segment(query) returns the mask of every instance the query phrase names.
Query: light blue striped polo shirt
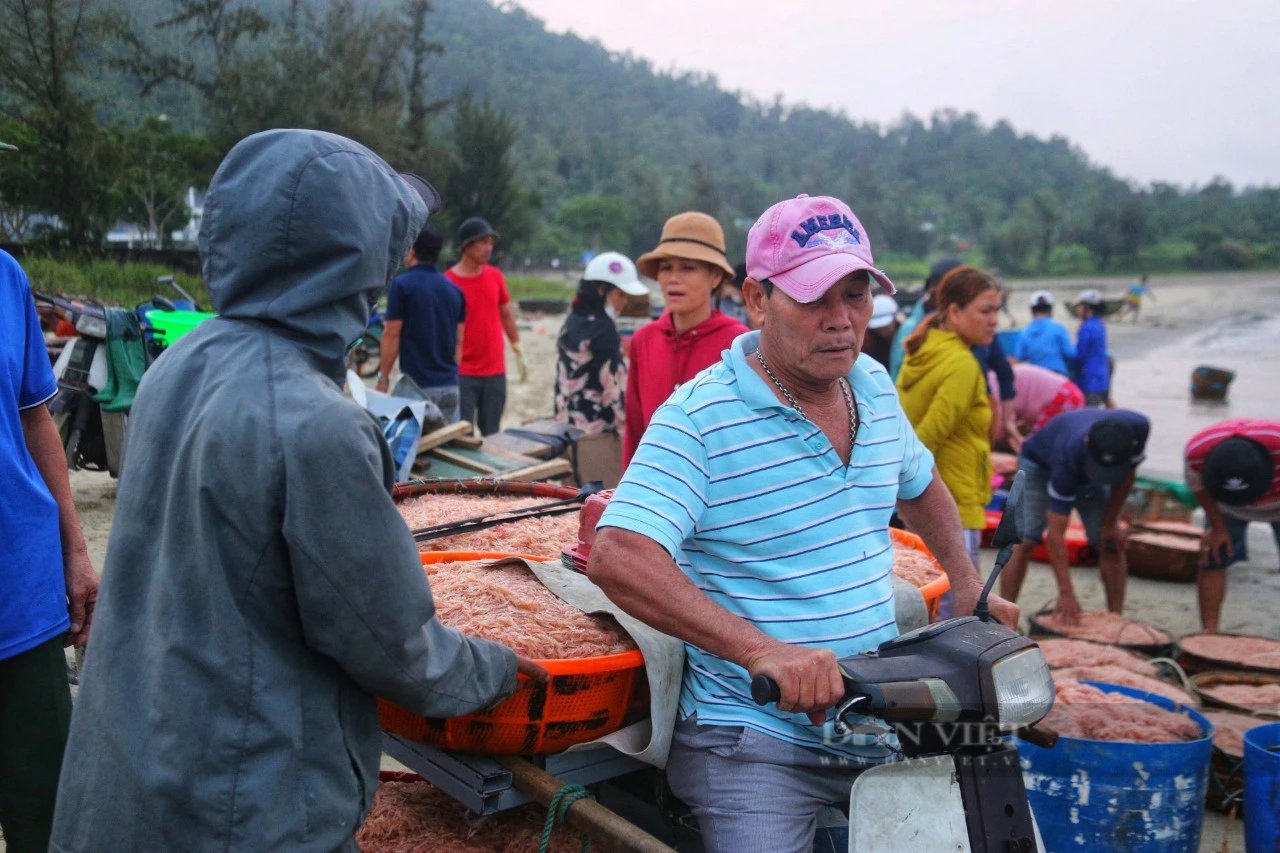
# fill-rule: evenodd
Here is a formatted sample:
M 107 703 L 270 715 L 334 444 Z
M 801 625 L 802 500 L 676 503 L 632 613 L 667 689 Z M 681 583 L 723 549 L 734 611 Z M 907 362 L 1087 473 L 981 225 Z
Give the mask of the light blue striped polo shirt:
M 821 429 L 781 401 L 745 360 L 758 348 L 759 332 L 740 335 L 719 362 L 679 388 L 655 414 L 599 525 L 627 529 L 661 543 L 692 582 L 716 603 L 785 643 L 832 649 L 839 657 L 869 649 L 896 635 L 891 577 L 892 551 L 887 525 L 897 500 L 917 498 L 932 480 L 933 456 L 916 437 L 886 370 L 869 356 L 861 355 L 848 375 L 862 420 L 851 465 L 846 468 Z M 890 752 L 872 733 L 833 743 L 804 716 L 753 703 L 746 669 L 688 644 L 679 709 L 682 719 L 696 713 L 701 724 L 747 726 L 787 741 L 868 762 L 885 760 Z

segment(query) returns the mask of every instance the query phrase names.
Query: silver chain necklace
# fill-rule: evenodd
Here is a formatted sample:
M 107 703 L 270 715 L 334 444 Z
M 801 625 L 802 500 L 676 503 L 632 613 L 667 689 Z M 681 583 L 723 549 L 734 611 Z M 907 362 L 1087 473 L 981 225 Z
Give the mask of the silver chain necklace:
M 856 439 L 856 434 L 860 424 L 860 420 L 850 386 L 845 378 L 841 377 L 839 381 L 840 388 L 848 408 L 850 428 L 850 454 L 851 458 Z M 802 407 L 772 371 L 762 354 L 761 350 L 757 348 L 755 355 L 762 368 L 788 402 L 802 418 L 807 418 Z

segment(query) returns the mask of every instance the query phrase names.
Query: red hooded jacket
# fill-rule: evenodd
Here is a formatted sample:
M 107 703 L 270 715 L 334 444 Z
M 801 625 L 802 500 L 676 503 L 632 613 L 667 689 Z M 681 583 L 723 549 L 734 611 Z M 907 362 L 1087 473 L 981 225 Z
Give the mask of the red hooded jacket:
M 630 345 L 630 360 L 625 401 L 625 431 L 623 445 L 623 469 L 628 465 L 653 414 L 670 396 L 676 387 L 693 378 L 696 374 L 719 361 L 723 350 L 727 349 L 734 338 L 749 330 L 739 322 L 713 309 L 711 316 L 696 326 L 681 333 L 677 332 L 670 312 L 665 312 L 656 320 L 639 329 L 633 336 Z

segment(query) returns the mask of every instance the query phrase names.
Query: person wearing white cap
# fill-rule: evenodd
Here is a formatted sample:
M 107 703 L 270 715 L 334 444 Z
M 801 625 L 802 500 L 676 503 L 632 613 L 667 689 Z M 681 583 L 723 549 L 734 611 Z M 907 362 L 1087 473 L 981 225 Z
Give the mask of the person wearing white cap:
M 738 335 L 716 363 L 678 388 L 656 412 L 600 521 L 587 568 L 589 576 L 630 615 L 685 642 L 686 662 L 667 773 L 674 792 L 696 814 L 706 851 L 812 849 L 819 809 L 832 802 L 846 802 L 858 771 L 893 759 L 892 734 L 867 717 L 850 737 L 833 737 L 828 712 L 844 694 L 837 657 L 874 647 L 896 635 L 888 521 L 895 509 L 920 532 L 947 572 L 956 596 L 956 613 L 971 613 L 982 584 L 964 546 L 957 510 L 926 449 L 906 420 L 886 369 L 860 352 L 873 311 L 873 286 L 893 295 L 893 283 L 874 264 L 866 231 L 845 203 L 835 198 L 802 196 L 771 206 L 748 232 L 744 297 L 761 330 Z M 781 688 L 777 704 L 756 705 L 748 687 L 757 675 L 771 676 Z M 1017 607 L 993 599 L 992 612 L 1007 624 L 1017 624 Z
M 1076 357 L 1076 350 L 1065 327 L 1051 317 L 1054 305 L 1054 296 L 1044 289 L 1032 294 L 1030 308 L 1033 319 L 1020 335 L 1013 355 L 1018 361 L 1033 364 L 1056 372 L 1065 376 L 1069 375 L 1071 364 Z
M 649 291 L 638 279 L 635 264 L 618 252 L 605 252 L 592 259 L 585 270 L 568 316 L 558 336 L 554 402 L 556 417 L 589 434 L 620 429 L 624 418 L 624 390 L 626 386 L 626 369 L 621 352 L 621 341 L 613 319 L 623 308 L 630 297 L 647 296 Z
M 1077 308 L 1081 321 L 1077 334 L 1075 367 L 1072 378 L 1085 394 L 1087 407 L 1105 407 L 1109 405 L 1111 374 L 1111 364 L 1107 346 L 1107 336 L 1106 327 L 1102 319 L 1103 298 L 1097 289 L 1086 289 L 1079 294 Z
M 883 293 L 875 295 L 873 302 L 873 311 L 867 327 L 867 334 L 862 345 L 861 352 L 873 358 L 888 369 L 890 359 L 890 351 L 894 337 L 899 325 L 898 316 L 898 305 L 892 296 Z

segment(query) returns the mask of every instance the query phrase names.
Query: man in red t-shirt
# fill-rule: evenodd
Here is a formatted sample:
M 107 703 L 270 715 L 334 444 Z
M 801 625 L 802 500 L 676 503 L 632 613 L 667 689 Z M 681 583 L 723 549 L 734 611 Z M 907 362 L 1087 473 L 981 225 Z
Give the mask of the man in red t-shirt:
M 1238 418 L 1216 423 L 1193 436 L 1185 448 L 1185 480 L 1205 510 L 1206 528 L 1197 589 L 1202 623 L 1206 631 L 1216 633 L 1219 629 L 1219 617 L 1226 590 L 1225 567 L 1247 558 L 1247 528 L 1251 520 L 1270 524 L 1278 547 L 1280 543 L 1280 421 Z
M 483 436 L 499 431 L 506 398 L 506 370 L 503 334 L 509 339 L 516 356 L 521 380 L 527 377 L 527 369 L 503 273 L 489 263 L 498 234 L 487 221 L 477 216 L 461 222 L 457 235 L 461 259 L 445 274 L 463 292 L 466 302 L 466 314 L 459 371 L 460 417 L 478 426 Z

